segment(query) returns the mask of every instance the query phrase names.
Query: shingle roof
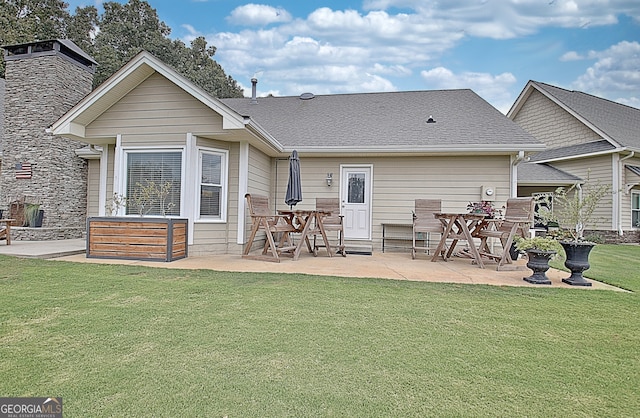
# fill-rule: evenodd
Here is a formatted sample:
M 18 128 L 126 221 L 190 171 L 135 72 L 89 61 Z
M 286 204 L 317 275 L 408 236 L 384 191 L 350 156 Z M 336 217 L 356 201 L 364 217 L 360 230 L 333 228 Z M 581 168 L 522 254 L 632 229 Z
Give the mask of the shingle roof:
M 546 164 L 526 163 L 522 163 L 518 165 L 518 185 L 531 184 L 566 185 L 575 183 L 582 180 L 578 177 Z
M 479 151 L 492 148 L 515 150 L 540 150 L 544 148 L 542 144 L 472 91 L 467 89 L 450 90 L 324 95 L 305 100 L 298 97 L 266 97 L 257 99 L 258 104 L 251 104 L 251 99 L 221 99 L 223 103 L 242 115 L 250 117 L 285 147 L 368 148 L 408 149 L 417 148 L 475 148 Z M 425 123 L 431 115 L 437 123 Z
M 571 110 L 621 146 L 640 149 L 640 109 L 635 108 L 581 92 L 567 90 L 544 83 L 534 81 L 532 84 L 552 96 Z
M 577 156 L 602 153 L 612 151 L 616 147 L 606 140 L 595 141 L 587 143 L 549 149 L 538 153 L 531 157 L 531 161 L 536 162 L 554 160 Z

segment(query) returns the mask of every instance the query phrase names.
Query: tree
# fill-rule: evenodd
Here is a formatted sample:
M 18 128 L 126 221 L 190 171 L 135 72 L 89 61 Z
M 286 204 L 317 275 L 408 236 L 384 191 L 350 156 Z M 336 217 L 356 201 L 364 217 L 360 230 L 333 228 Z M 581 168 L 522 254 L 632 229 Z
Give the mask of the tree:
M 130 0 L 125 4 L 112 1 L 103 3 L 104 13 L 100 15 L 95 7 L 76 8 L 75 15 L 70 15 L 66 10 L 69 4 L 59 0 L 3 0 L 0 4 L 0 41 L 2 45 L 13 44 L 45 39 L 67 38 L 71 40 L 96 60 L 98 65 L 94 80 L 94 87 L 100 84 L 142 50 L 146 50 L 166 63 L 209 93 L 220 98 L 243 96 L 243 91 L 232 77 L 226 75 L 223 69 L 213 58 L 216 51 L 214 46 L 208 47 L 206 41 L 202 36 L 191 43 L 191 47 L 187 47 L 182 41 L 169 39 L 171 28 L 159 19 L 156 11 L 145 0 Z M 0 57 L 0 77 L 4 76 L 4 61 Z
M 66 30 L 66 23 L 70 16 L 67 10 L 68 4 L 60 0 L 3 0 L 0 4 L 0 45 L 18 44 L 35 40 L 44 40 L 64 37 Z M 5 66 L 4 59 L 0 57 L 0 77 L 4 77 Z
M 129 60 L 141 51 L 146 50 L 173 68 L 209 93 L 217 97 L 243 97 L 243 91 L 232 78 L 227 76 L 221 66 L 212 59 L 216 51 L 215 47 L 207 47 L 206 41 L 202 36 L 191 43 L 191 49 L 181 41 L 168 39 L 171 30 L 165 23 L 160 21 L 155 10 L 144 0 L 130 0 L 125 4 L 109 2 L 103 4 L 105 11 L 98 23 L 100 30 L 95 39 L 94 48 L 94 58 L 99 64 L 98 71 L 94 81 L 94 86 L 100 84 Z
M 79 47 L 90 55 L 94 56 L 94 40 L 98 24 L 98 12 L 95 6 L 90 6 L 82 8 L 78 7 L 73 15 L 69 16 L 66 32 L 66 37 L 74 42 Z

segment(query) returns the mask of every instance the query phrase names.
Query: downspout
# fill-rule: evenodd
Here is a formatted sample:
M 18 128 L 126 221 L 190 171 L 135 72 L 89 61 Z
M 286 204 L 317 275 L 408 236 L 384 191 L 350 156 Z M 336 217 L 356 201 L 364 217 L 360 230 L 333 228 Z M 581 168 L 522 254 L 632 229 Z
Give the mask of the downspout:
M 583 239 L 584 225 L 579 221 L 580 222 L 576 225 L 574 227 L 577 234 L 578 239 Z M 576 183 L 575 185 L 577 190 L 578 196 L 578 203 L 579 201 L 581 206 L 582 205 L 583 195 L 582 185 L 580 183 Z M 582 219 L 581 213 L 578 219 Z
M 622 195 L 620 192 L 623 186 L 622 181 L 623 174 L 624 168 L 623 162 L 628 159 L 634 157 L 636 151 L 631 151 L 630 154 L 620 159 L 619 160 L 619 165 L 618 169 L 617 178 L 618 187 L 613 190 L 613 193 L 616 193 L 617 197 L 616 201 L 617 203 L 617 227 L 619 236 L 623 236 L 622 221 Z
M 517 197 L 517 165 L 525 159 L 523 150 L 518 152 L 516 157 L 512 160 L 511 165 L 511 178 L 510 193 L 510 197 Z

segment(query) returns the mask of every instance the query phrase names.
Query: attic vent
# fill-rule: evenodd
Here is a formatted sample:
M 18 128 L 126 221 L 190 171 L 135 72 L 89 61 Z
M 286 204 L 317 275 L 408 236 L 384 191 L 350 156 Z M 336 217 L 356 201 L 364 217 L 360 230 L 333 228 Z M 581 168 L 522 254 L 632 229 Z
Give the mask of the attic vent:
M 425 122 L 428 123 L 436 123 L 435 118 L 434 120 L 433 116 L 430 115 L 427 121 Z
M 314 98 L 316 96 L 312 93 L 308 92 L 300 95 L 300 99 L 303 100 L 310 100 Z

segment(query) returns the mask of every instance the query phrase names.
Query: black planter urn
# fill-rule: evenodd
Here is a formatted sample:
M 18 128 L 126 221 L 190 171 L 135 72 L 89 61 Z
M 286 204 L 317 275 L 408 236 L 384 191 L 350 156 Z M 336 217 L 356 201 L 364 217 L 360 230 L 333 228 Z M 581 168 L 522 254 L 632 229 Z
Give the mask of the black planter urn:
M 534 272 L 531 276 L 523 278 L 523 280 L 533 284 L 538 284 L 551 285 L 551 281 L 546 275 L 546 271 L 550 269 L 549 260 L 557 253 L 554 251 L 545 251 L 533 249 L 529 249 L 527 252 L 528 258 L 527 267 Z
M 576 286 L 590 286 L 593 284 L 584 278 L 582 273 L 591 267 L 588 260 L 590 252 L 595 245 L 594 243 L 585 242 L 561 241 L 560 243 L 563 247 L 566 254 L 565 266 L 571 271 L 570 277 L 561 280 L 562 282 Z

